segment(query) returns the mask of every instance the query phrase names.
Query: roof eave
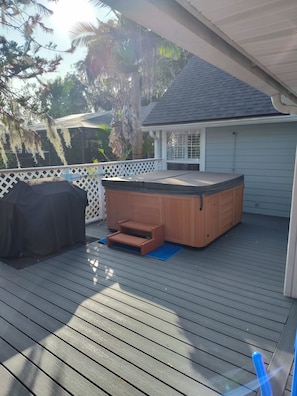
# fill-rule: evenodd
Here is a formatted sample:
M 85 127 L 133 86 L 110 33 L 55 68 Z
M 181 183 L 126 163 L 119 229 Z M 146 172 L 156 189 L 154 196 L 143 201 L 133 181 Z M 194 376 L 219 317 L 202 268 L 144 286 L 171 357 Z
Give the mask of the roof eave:
M 211 127 L 237 126 L 244 125 L 267 124 L 272 123 L 297 122 L 297 116 L 287 115 L 276 115 L 272 116 L 257 117 L 239 118 L 228 119 L 214 120 L 200 121 L 181 123 L 164 124 L 146 125 L 142 125 L 142 131 L 145 132 L 155 130 L 169 130 L 167 131 L 179 130 L 182 128 L 193 129 Z

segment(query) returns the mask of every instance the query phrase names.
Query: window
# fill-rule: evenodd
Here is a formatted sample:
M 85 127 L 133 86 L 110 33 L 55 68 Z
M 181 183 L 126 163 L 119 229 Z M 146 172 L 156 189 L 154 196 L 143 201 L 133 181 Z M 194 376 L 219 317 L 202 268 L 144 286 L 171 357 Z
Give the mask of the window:
M 180 131 L 173 132 L 167 132 L 167 161 L 180 162 L 193 162 L 197 163 L 200 159 L 200 133 L 197 131 L 193 132 L 188 131 L 184 132 Z
M 188 141 L 188 159 L 200 159 L 200 134 L 198 133 L 192 134 L 192 133 L 187 135 Z

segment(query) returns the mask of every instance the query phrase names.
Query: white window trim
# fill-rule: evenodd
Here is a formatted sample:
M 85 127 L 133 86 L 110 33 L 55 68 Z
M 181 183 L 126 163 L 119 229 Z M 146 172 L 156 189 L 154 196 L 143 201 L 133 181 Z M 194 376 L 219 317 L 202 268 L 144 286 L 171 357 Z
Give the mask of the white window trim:
M 195 164 L 199 164 L 199 168 L 201 172 L 205 170 L 205 155 L 206 139 L 205 137 L 206 133 L 206 129 L 204 128 L 187 128 L 186 132 L 189 133 L 199 132 L 200 134 L 200 159 L 178 159 L 168 160 L 167 157 L 167 133 L 171 131 L 168 129 L 162 130 L 162 137 L 163 135 L 162 144 L 162 158 L 165 164 L 166 163 L 176 163 Z M 185 128 L 179 130 L 175 128 L 174 131 L 177 132 L 185 132 Z
M 199 166 L 200 171 L 205 171 L 205 169 L 206 163 L 205 165 L 206 159 L 206 128 L 199 128 L 200 134 L 200 168 Z

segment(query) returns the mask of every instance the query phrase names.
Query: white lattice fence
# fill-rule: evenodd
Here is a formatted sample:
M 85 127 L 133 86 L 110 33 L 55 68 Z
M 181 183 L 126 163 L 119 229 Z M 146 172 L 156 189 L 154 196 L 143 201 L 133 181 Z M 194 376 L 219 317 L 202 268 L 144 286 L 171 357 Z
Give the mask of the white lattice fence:
M 70 181 L 87 192 L 89 204 L 86 209 L 86 222 L 90 222 L 100 220 L 104 220 L 106 216 L 105 205 L 105 192 L 101 182 L 102 176 L 128 176 L 134 174 L 147 173 L 161 168 L 161 161 L 157 159 L 149 159 L 147 160 L 139 160 L 115 162 L 110 162 L 95 164 L 89 164 L 51 167 L 47 167 L 16 169 L 0 170 L 0 199 L 20 180 L 25 181 L 31 179 L 54 177 L 63 177 Z
M 114 162 L 102 163 L 101 165 L 105 176 L 113 177 L 116 176 L 127 176 L 135 174 L 146 173 L 151 172 L 155 170 L 160 169 L 161 162 L 155 159 L 150 160 L 130 161 L 118 162 Z

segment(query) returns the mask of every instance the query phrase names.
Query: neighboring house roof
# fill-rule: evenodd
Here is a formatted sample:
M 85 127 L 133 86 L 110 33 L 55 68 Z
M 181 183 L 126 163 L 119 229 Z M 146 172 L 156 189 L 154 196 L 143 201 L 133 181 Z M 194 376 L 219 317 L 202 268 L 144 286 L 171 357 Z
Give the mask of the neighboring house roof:
M 55 121 L 57 128 L 97 128 L 103 124 L 110 125 L 112 118 L 112 111 L 106 111 L 104 112 L 90 113 L 74 114 L 55 119 Z M 155 107 L 156 103 L 152 103 L 141 107 L 141 121 L 143 121 L 152 109 Z M 31 126 L 35 131 L 45 130 L 45 123 L 38 123 Z
M 203 122 L 213 120 L 221 120 L 242 118 L 260 116 L 281 115 L 272 105 L 270 97 L 212 65 L 197 57 L 193 56 L 177 77 L 164 95 L 144 121 L 142 126 Z
M 111 121 L 112 116 L 110 111 L 106 111 L 104 112 L 75 114 L 69 115 L 55 119 L 55 121 L 57 128 L 79 128 L 83 127 L 90 128 L 98 128 L 99 125 L 105 124 L 109 125 Z M 37 131 L 45 130 L 46 128 L 44 122 L 40 122 L 32 125 L 31 128 Z

